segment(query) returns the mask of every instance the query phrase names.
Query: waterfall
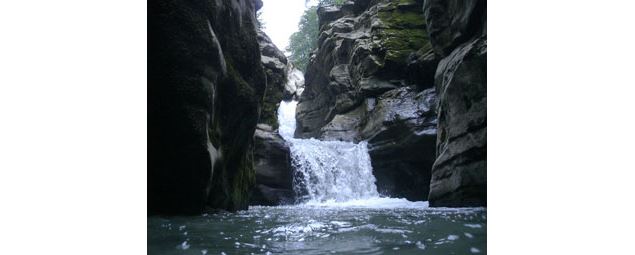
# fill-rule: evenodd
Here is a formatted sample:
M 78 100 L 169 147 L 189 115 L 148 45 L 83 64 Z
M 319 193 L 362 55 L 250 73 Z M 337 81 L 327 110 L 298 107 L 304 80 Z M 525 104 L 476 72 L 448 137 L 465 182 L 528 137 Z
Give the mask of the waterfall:
M 322 141 L 315 139 L 299 139 L 293 138 L 296 123 L 295 112 L 297 101 L 282 101 L 278 110 L 279 134 L 289 143 L 290 147 L 292 162 L 296 172 L 296 177 L 294 181 L 294 188 L 298 194 L 307 194 L 303 197 L 310 202 L 325 202 L 329 201 L 340 202 L 355 200 L 375 198 L 379 197 L 376 186 L 366 142 L 355 143 L 338 141 Z

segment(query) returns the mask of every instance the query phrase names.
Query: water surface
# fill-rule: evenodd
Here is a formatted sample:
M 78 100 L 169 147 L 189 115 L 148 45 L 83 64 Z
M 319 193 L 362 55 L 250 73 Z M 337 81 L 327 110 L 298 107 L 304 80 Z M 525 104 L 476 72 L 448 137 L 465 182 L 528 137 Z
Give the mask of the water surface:
M 426 202 L 408 202 L 402 199 L 375 198 L 370 200 L 349 201 L 344 203 L 330 202 L 290 206 L 265 207 L 256 205 L 248 210 L 235 213 L 225 212 L 187 217 L 148 217 L 148 254 L 486 254 L 486 208 L 429 208 Z

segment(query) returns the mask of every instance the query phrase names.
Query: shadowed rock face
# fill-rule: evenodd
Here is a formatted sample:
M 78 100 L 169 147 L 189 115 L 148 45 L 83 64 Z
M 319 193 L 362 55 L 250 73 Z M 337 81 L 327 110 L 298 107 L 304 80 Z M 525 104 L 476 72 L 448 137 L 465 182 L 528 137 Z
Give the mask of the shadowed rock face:
M 255 176 L 252 163 L 253 134 L 258 120 L 260 102 L 266 86 L 257 39 L 255 12 L 261 1 L 233 1 L 227 0 L 205 1 L 163 0 L 148 2 L 148 210 L 150 214 L 159 213 L 171 214 L 200 213 L 206 206 L 232 210 L 247 209 L 249 189 L 254 185 Z
M 288 145 L 278 133 L 269 126 L 265 124 L 259 124 L 255 132 L 254 167 L 256 170 L 256 186 L 253 191 L 250 202 L 253 205 L 268 205 L 268 206 L 292 203 L 295 198 L 295 194 L 293 190 L 293 171 L 291 163 L 290 150 Z
M 263 103 L 260 122 L 257 126 L 254 136 L 254 167 L 256 174 L 256 183 L 252 190 L 250 201 L 250 205 L 266 205 L 270 206 L 293 203 L 295 195 L 292 185 L 292 170 L 289 147 L 278 133 L 277 111 L 281 101 L 285 97 L 292 98 L 297 89 L 294 83 L 294 77 L 288 78 L 293 75 L 293 68 L 287 60 L 283 53 L 275 46 L 264 32 L 260 31 L 258 37 L 262 57 L 262 61 L 267 77 L 267 87 Z
M 442 56 L 435 75 L 435 85 L 438 95 L 438 120 L 437 157 L 433 167 L 429 198 L 430 206 L 479 206 L 486 205 L 486 65 L 487 49 L 486 26 L 486 1 L 434 0 L 427 0 L 423 7 L 433 48 L 438 55 Z
M 322 140 L 369 141 L 369 151 L 379 192 L 385 195 L 407 198 L 411 200 L 426 200 L 428 195 L 430 172 L 435 157 L 436 123 L 436 93 L 433 88 L 434 72 L 439 59 L 433 52 L 426 31 L 426 24 L 422 11 L 422 0 L 374 0 L 349 2 L 340 7 L 328 6 L 318 8 L 320 31 L 318 47 L 307 68 L 304 92 L 300 98 L 296 113 L 297 123 L 295 137 L 302 138 L 314 137 Z

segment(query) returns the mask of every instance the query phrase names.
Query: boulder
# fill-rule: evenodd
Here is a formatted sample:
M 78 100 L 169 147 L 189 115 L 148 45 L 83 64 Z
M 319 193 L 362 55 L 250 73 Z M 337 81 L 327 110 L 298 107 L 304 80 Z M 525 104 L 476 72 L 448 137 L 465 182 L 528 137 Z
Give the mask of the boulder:
M 254 152 L 254 167 L 256 170 L 256 186 L 252 192 L 252 196 L 250 202 L 251 205 L 275 205 L 288 204 L 294 201 L 295 194 L 293 190 L 293 169 L 291 163 L 290 150 L 288 145 L 278 133 L 269 126 L 265 124 L 259 124 L 255 132 L 254 139 L 255 143 Z

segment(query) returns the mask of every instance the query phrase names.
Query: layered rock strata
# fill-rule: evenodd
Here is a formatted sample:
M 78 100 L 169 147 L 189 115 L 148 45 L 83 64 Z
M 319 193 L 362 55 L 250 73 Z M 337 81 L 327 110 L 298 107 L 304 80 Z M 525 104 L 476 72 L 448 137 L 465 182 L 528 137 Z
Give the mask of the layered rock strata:
M 486 17 L 486 0 L 467 1 L 457 0 L 427 0 L 423 7 L 430 39 L 435 53 L 442 58 L 437 67 L 434 80 L 438 98 L 438 119 L 437 156 L 433 167 L 429 198 L 430 206 L 486 206 L 486 154 L 487 146 L 486 131 L 487 79 L 486 70 L 487 48 Z
M 261 53 L 261 59 L 267 78 L 267 86 L 263 100 L 263 106 L 261 112 L 260 122 L 268 125 L 276 129 L 278 125 L 276 112 L 279 106 L 279 104 L 285 95 L 285 86 L 287 82 L 288 61 L 283 52 L 278 49 L 267 35 L 262 31 L 258 31 L 258 41 Z
M 433 87 L 434 75 L 438 59 L 434 53 L 426 30 L 427 26 L 422 11 L 422 0 L 382 0 L 378 1 L 349 1 L 340 6 L 321 6 L 318 10 L 320 29 L 318 46 L 307 68 L 305 91 L 300 98 L 297 110 L 297 126 L 295 136 L 301 138 L 315 137 L 322 140 L 369 141 L 369 151 L 379 191 L 385 195 L 407 198 L 411 200 L 427 200 L 431 167 L 435 157 L 436 125 L 436 93 Z

